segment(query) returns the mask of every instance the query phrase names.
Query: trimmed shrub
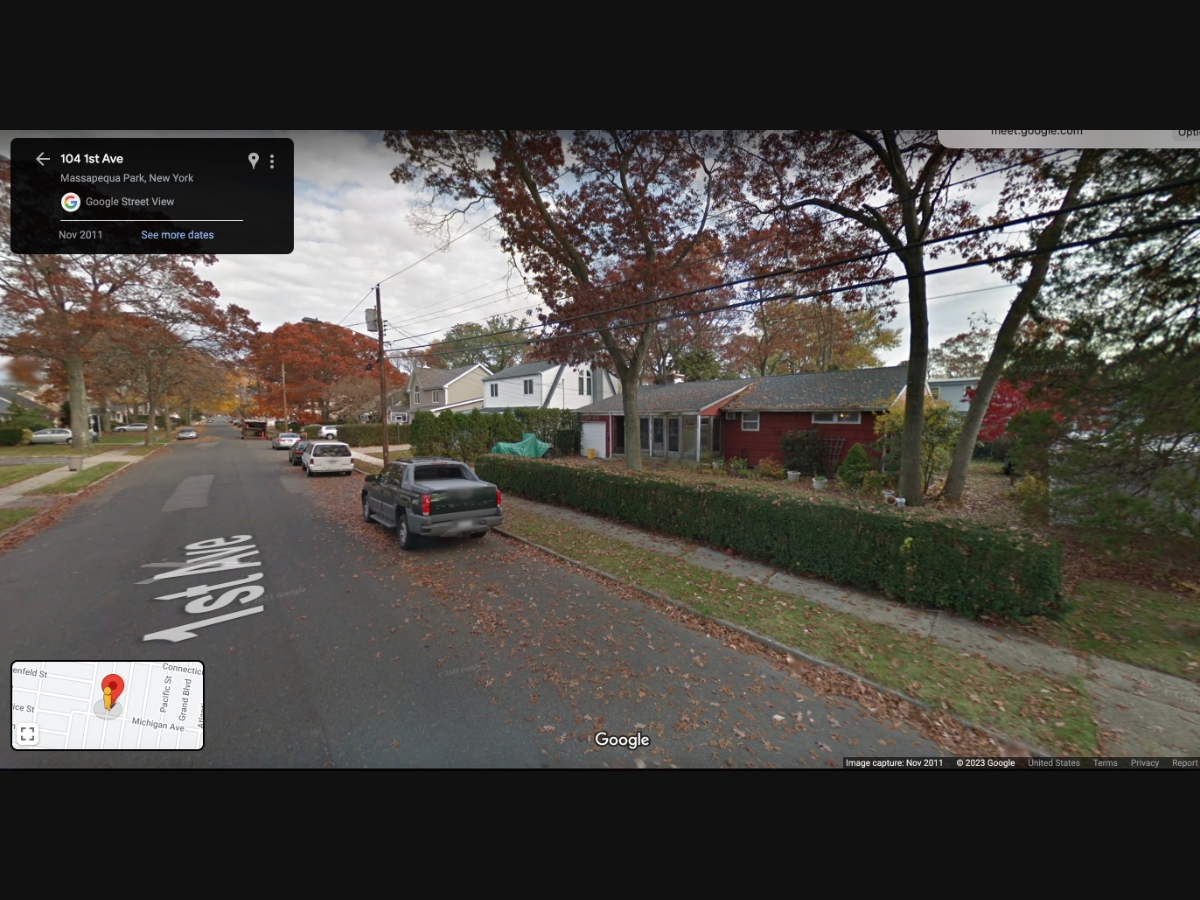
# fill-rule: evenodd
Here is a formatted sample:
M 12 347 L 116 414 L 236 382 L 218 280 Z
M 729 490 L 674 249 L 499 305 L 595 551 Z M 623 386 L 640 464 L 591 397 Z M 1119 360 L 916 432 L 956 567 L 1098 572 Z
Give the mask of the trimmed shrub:
M 860 443 L 855 443 L 848 453 L 844 462 L 838 470 L 837 474 L 839 479 L 849 487 L 855 489 L 860 487 L 864 479 L 871 471 L 871 464 L 865 449 Z
M 826 501 L 789 500 L 721 487 L 697 487 L 598 469 L 584 469 L 507 456 L 484 455 L 477 462 L 476 473 L 505 492 L 610 517 L 630 525 L 732 549 L 794 571 L 884 593 L 909 604 L 949 610 L 972 617 L 984 612 L 1021 619 L 1031 615 L 1059 617 L 1065 609 L 1061 586 L 1061 550 L 1055 543 L 1041 543 L 1020 533 L 1002 532 L 960 522 L 911 518 L 886 507 L 854 507 Z
M 780 443 L 785 459 L 786 471 L 797 471 L 806 476 L 814 476 L 823 470 L 823 448 L 819 430 L 815 428 L 789 431 L 782 436 Z
M 786 478 L 786 471 L 782 465 L 770 455 L 760 460 L 756 470 L 757 475 L 764 478 L 781 479 Z
M 22 443 L 24 438 L 24 430 L 20 428 L 0 428 L 0 446 L 16 446 Z

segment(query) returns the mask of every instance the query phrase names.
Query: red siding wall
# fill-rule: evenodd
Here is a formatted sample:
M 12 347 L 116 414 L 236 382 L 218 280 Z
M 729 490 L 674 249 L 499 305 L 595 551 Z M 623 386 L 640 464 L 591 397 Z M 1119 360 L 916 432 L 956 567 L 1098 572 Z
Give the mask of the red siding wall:
M 723 454 L 726 459 L 741 457 L 746 458 L 751 466 L 756 466 L 764 457 L 771 456 L 780 464 L 784 464 L 784 455 L 780 443 L 782 436 L 789 431 L 807 429 L 813 426 L 811 413 L 786 413 L 764 412 L 760 414 L 760 430 L 756 432 L 745 432 L 741 430 L 741 417 L 736 421 L 723 421 Z M 860 424 L 854 425 L 845 424 L 841 425 L 821 424 L 817 426 L 823 436 L 846 439 L 840 455 L 839 464 L 855 443 L 862 443 L 870 454 L 870 445 L 875 441 L 873 413 L 863 411 Z

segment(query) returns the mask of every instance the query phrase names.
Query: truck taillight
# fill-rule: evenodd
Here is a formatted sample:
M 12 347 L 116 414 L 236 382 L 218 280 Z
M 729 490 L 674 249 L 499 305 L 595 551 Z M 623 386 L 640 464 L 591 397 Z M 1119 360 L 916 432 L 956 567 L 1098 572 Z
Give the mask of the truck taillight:
M 502 503 L 501 493 L 498 488 L 496 491 L 496 507 L 500 507 Z
M 421 495 L 420 501 L 421 505 L 421 514 L 427 516 L 430 514 L 430 495 Z

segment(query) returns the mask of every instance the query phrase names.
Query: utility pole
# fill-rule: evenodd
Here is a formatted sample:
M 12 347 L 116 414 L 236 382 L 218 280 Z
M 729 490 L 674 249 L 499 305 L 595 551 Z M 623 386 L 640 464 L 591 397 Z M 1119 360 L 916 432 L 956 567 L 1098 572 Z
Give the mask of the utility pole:
M 384 324 L 381 313 L 381 302 L 380 287 L 376 284 L 376 317 L 378 328 L 379 351 L 378 356 L 378 363 L 380 378 L 380 418 L 382 425 L 382 454 L 383 464 L 386 469 L 389 461 L 388 440 L 388 429 L 389 425 L 387 413 L 388 408 L 386 378 L 384 344 Z
M 286 391 L 286 367 L 284 363 L 281 363 L 282 391 L 283 406 L 284 412 L 284 420 L 283 431 L 290 431 L 290 425 L 289 418 L 287 414 Z

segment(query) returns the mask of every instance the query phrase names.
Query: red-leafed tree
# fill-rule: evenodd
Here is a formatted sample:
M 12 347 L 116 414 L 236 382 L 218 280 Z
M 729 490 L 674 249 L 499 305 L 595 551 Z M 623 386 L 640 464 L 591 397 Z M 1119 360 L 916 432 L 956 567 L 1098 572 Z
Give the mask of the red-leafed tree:
M 1053 399 L 1044 395 L 1036 401 L 1028 398 L 1025 393 L 1032 387 L 1032 382 L 1023 382 L 1016 385 L 1002 379 L 996 385 L 987 409 L 983 415 L 978 433 L 978 439 L 986 441 L 1000 440 L 1004 435 L 1008 424 L 1012 417 L 1020 412 L 1039 409 L 1056 410 L 1057 406 Z M 966 392 L 967 398 L 973 402 L 977 391 L 973 388 L 968 388 Z M 1062 420 L 1061 414 L 1056 414 L 1056 419 Z
M 285 385 L 290 419 L 303 411 L 318 412 L 324 421 L 333 420 L 336 407 L 350 400 L 340 398 L 337 384 L 345 380 L 348 390 L 341 392 L 351 398 L 356 396 L 363 376 L 372 375 L 378 392 L 378 339 L 327 323 L 285 323 L 257 338 L 246 366 L 256 381 L 255 401 L 259 406 L 258 412 L 269 410 L 282 411 Z M 402 389 L 408 377 L 385 360 L 389 390 Z
M 540 315 L 554 340 L 533 351 L 566 363 L 610 361 L 622 383 L 627 468 L 641 469 L 637 391 L 656 326 L 668 317 L 716 306 L 706 292 L 676 296 L 695 286 L 688 267 L 716 257 L 722 247 L 720 230 L 743 171 L 728 134 L 669 131 L 577 131 L 568 141 L 555 131 L 491 131 L 386 131 L 384 142 L 404 159 L 391 174 L 398 183 L 417 183 L 428 192 L 429 202 L 418 224 L 428 230 L 445 229 L 455 218 L 483 206 L 494 209 L 503 234 L 501 245 L 523 271 L 528 285 L 540 295 L 550 312 Z

